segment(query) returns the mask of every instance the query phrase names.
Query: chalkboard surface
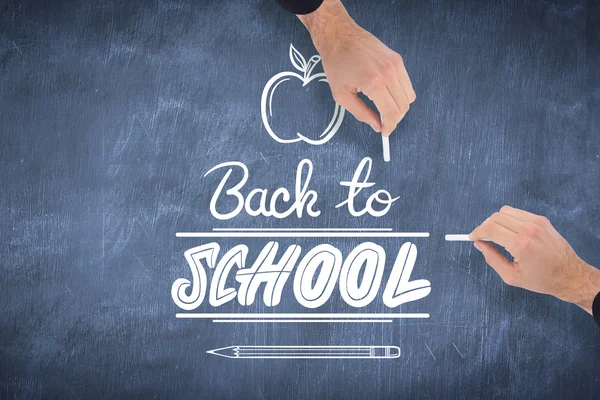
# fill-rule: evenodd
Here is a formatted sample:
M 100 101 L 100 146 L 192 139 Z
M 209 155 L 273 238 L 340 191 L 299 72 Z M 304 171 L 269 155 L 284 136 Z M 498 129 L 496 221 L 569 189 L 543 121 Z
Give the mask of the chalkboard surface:
M 383 163 L 380 137 L 347 113 L 333 138 L 323 145 L 278 142 L 269 135 L 261 117 L 261 96 L 269 79 L 283 71 L 295 71 L 289 57 L 290 43 L 308 61 L 316 52 L 303 25 L 272 1 L 8 1 L 0 10 L 0 398 L 415 398 L 598 398 L 600 394 L 600 332 L 589 315 L 572 305 L 504 285 L 471 244 L 444 241 L 446 233 L 466 233 L 505 203 L 547 216 L 585 261 L 600 267 L 600 80 L 599 21 L 592 1 L 344 1 L 357 22 L 403 56 L 418 98 L 391 138 L 391 163 Z M 233 301 L 216 308 L 205 299 L 194 313 L 428 313 L 430 318 L 356 323 L 224 323 L 175 317 L 182 312 L 170 293 L 177 279 L 192 279 L 185 251 L 215 241 L 222 253 L 242 243 L 248 247 L 248 268 L 270 240 L 279 242 L 278 258 L 289 245 L 301 245 L 303 254 L 321 243 L 334 245 L 344 257 L 366 240 L 380 245 L 388 253 L 382 287 L 368 307 L 354 308 L 342 299 L 337 287 L 328 302 L 313 310 L 302 308 L 294 295 L 292 274 L 276 307 L 265 306 L 262 285 L 252 306 Z M 254 188 L 294 190 L 297 165 L 306 158 L 314 165 L 309 187 L 317 192 L 319 216 L 254 217 L 242 210 L 234 219 L 218 220 L 210 211 L 210 202 L 226 170 L 207 172 L 219 164 L 237 160 L 249 169 L 244 195 Z M 285 135 L 323 130 L 335 111 L 327 85 L 285 82 L 272 101 L 273 130 Z M 229 359 L 205 352 L 230 345 L 279 346 L 400 346 L 402 356 L 392 359 Z M 217 228 L 367 228 L 431 234 L 422 238 L 266 237 L 222 238 L 176 237 L 176 232 L 210 232 Z M 382 291 L 399 248 L 408 241 L 419 248 L 412 279 L 427 279 L 431 285 L 430 295 L 392 309 L 383 304 Z M 377 189 L 399 196 L 384 217 L 351 216 L 342 202 L 349 191 L 340 182 L 349 180 L 364 157 L 373 159 L 369 181 L 377 183 L 356 198 L 363 202 Z M 237 202 L 231 197 L 220 200 L 219 211 L 232 210 Z

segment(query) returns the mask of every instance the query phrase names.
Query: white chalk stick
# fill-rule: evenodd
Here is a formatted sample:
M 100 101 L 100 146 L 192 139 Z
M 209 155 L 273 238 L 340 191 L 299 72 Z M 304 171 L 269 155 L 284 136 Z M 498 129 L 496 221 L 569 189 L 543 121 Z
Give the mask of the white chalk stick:
M 389 136 L 383 136 L 382 134 L 383 154 L 383 158 L 385 162 L 390 162 L 390 153 Z
M 445 236 L 445 240 L 448 241 L 473 241 L 469 238 L 469 234 L 446 234 Z M 491 241 L 488 239 L 480 239 L 483 241 Z

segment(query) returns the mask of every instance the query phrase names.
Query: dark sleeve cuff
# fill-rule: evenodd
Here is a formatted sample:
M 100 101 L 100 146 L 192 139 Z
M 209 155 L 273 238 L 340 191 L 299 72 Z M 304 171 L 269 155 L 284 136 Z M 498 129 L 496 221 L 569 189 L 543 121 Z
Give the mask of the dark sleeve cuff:
M 598 293 L 595 298 L 593 302 L 592 308 L 592 312 L 595 320 L 599 327 L 600 325 L 600 293 Z
M 285 10 L 298 15 L 308 14 L 318 9 L 321 4 L 322 4 L 323 0 L 276 0 L 280 5 Z

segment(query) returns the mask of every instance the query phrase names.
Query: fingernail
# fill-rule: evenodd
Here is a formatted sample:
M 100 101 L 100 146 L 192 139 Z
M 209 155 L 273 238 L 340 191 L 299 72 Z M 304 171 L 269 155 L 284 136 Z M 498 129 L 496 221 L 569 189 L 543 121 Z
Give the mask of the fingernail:
M 481 252 L 482 250 L 479 243 L 477 242 L 475 242 L 473 243 L 475 248 L 479 251 Z
M 372 129 L 376 132 L 380 132 L 379 131 L 376 127 L 377 126 L 371 125 L 370 125 Z

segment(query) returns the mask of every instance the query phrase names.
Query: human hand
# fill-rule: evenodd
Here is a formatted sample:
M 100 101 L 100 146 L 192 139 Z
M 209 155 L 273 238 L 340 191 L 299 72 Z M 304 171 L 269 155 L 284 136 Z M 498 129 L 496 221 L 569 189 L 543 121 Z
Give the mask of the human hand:
M 600 290 L 600 271 L 584 262 L 575 252 L 563 237 L 556 231 L 547 218 L 505 205 L 485 221 L 470 234 L 476 248 L 482 252 L 487 263 L 498 273 L 505 283 L 539 293 L 549 294 L 565 301 L 577 304 L 591 314 L 593 299 Z M 511 263 L 491 244 L 480 240 L 488 239 L 504 247 L 515 258 Z
M 389 136 L 408 111 L 416 96 L 401 56 L 386 46 L 374 36 L 356 24 L 348 14 L 339 0 L 327 0 L 313 13 L 299 16 L 300 20 L 305 24 L 322 59 L 323 67 L 331 88 L 334 100 L 361 121 L 368 124 L 376 131 Z M 360 91 L 373 101 L 379 112 L 382 119 L 357 96 Z

